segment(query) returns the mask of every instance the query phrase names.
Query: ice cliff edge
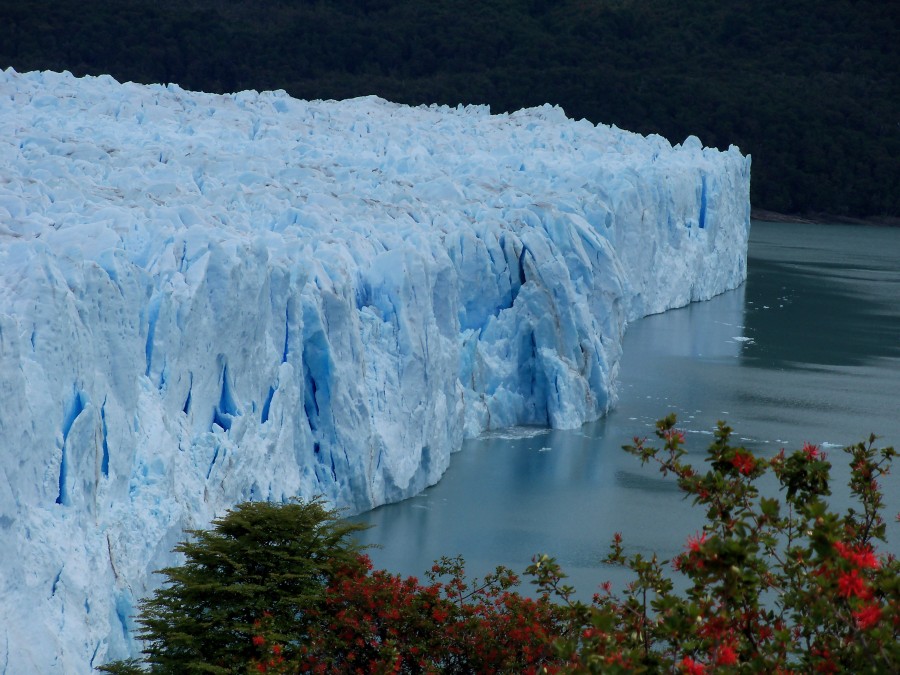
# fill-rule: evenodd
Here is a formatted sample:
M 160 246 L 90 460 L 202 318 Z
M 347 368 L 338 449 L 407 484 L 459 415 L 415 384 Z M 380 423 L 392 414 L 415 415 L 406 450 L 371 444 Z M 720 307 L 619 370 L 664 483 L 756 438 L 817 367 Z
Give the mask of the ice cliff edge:
M 548 106 L 495 116 L 483 107 L 404 107 L 376 98 L 306 102 L 277 91 L 220 96 L 48 72 L 0 72 L 0 551 L 0 673 L 81 673 L 134 649 L 131 615 L 185 527 L 200 527 L 238 501 L 320 495 L 355 512 L 412 495 L 438 480 L 464 436 L 519 423 L 574 427 L 603 414 L 615 400 L 614 381 L 626 321 L 709 297 L 740 284 L 746 276 L 750 163 L 735 147 L 719 153 L 691 138 L 681 145 L 567 118 L 562 110 Z

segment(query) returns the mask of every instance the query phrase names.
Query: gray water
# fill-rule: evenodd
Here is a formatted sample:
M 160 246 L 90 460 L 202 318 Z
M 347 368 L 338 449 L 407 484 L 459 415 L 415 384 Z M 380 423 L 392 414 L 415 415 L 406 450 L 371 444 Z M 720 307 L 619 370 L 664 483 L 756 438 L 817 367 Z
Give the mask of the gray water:
M 621 584 L 623 572 L 600 563 L 615 532 L 622 531 L 627 551 L 673 557 L 702 525 L 702 514 L 681 497 L 674 484 L 620 449 L 635 436 L 652 437 L 654 422 L 674 410 L 698 464 L 721 418 L 735 430 L 734 440 L 767 457 L 809 442 L 820 444 L 835 466 L 834 474 L 846 476 L 842 447 L 878 433 L 881 444 L 900 448 L 900 229 L 855 226 L 776 224 L 753 221 L 746 285 L 703 303 L 641 319 L 628 326 L 619 376 L 619 404 L 606 418 L 573 431 L 516 428 L 467 442 L 439 483 L 405 502 L 382 507 L 353 519 L 374 526 L 360 537 L 364 543 L 381 546 L 369 552 L 376 566 L 418 577 L 441 555 L 463 555 L 470 575 L 481 576 L 501 563 L 521 573 L 539 551 L 555 556 L 581 594 L 589 597 L 605 579 Z M 900 466 L 885 487 L 890 551 L 900 552 L 900 527 L 893 517 L 900 509 Z M 835 484 L 835 501 L 846 500 L 847 489 Z

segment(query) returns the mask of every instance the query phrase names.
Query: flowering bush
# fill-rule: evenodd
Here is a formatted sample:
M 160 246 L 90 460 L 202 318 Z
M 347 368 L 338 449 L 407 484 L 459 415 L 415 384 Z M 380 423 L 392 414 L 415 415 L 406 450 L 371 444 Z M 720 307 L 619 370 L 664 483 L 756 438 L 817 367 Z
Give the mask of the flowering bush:
M 428 584 L 373 569 L 369 559 L 347 538 L 356 526 L 344 526 L 317 502 L 305 506 L 242 506 L 218 522 L 214 534 L 195 533 L 199 541 L 178 547 L 188 555 L 189 574 L 175 567 L 165 570 L 171 585 L 141 607 L 148 664 L 152 673 L 439 673 L 605 673 L 660 672 L 883 673 L 900 671 L 900 566 L 893 556 L 879 554 L 875 543 L 886 540 L 881 483 L 896 453 L 892 448 L 876 449 L 873 439 L 848 448 L 852 504 L 841 514 L 829 505 L 831 465 L 820 448 L 808 444 L 792 454 L 765 459 L 730 443 L 730 429 L 721 422 L 707 454 L 704 474 L 685 462 L 685 439 L 671 415 L 657 423 L 658 448 L 639 438 L 624 448 L 645 463 L 653 462 L 707 513 L 703 530 L 688 537 L 684 551 L 670 561 L 626 554 L 621 534 L 614 537 L 606 562 L 629 568 L 635 579 L 619 593 L 605 582 L 589 604 L 578 600 L 553 557 L 537 555 L 527 571 L 537 589 L 534 600 L 515 591 L 519 579 L 502 566 L 482 581 L 466 581 L 462 558 L 442 558 L 428 574 Z M 143 672 L 135 661 L 103 666 L 110 672 Z M 780 489 L 772 496 L 760 491 L 766 474 Z M 673 576 L 683 576 L 686 588 L 676 592 Z
M 345 567 L 327 588 L 325 604 L 310 611 L 313 622 L 300 647 L 301 657 L 286 665 L 281 657 L 282 645 L 269 633 L 266 620 L 261 622 L 252 644 L 265 648 L 251 662 L 251 672 L 374 673 L 456 673 L 537 672 L 539 667 L 553 658 L 552 638 L 558 635 L 560 608 L 545 599 L 536 601 L 508 590 L 519 581 L 509 570 L 501 567 L 478 584 L 465 581 L 462 559 L 444 558 L 429 571 L 430 584 L 422 586 L 415 577 L 402 578 L 379 570 L 373 571 L 368 557 L 361 555 L 357 564 Z
M 682 491 L 706 510 L 707 522 L 702 532 L 688 538 L 686 548 L 670 564 L 690 582 L 685 592 L 676 593 L 666 567 L 669 561 L 624 555 L 621 536 L 615 538 L 607 561 L 628 567 L 637 577 L 621 596 L 614 595 L 607 584 L 589 607 L 571 600 L 571 590 L 559 587 L 559 569 L 551 559 L 541 558 L 530 568 L 544 594 L 562 599 L 573 621 L 581 625 L 580 637 L 556 640 L 562 669 L 575 672 L 661 671 L 697 674 L 708 672 L 813 672 L 886 673 L 900 670 L 900 589 L 897 559 L 876 554 L 875 544 L 886 536 L 880 479 L 888 473 L 895 450 L 874 448 L 875 438 L 845 449 L 850 458 L 850 487 L 854 502 L 842 516 L 829 508 L 830 465 L 820 448 L 807 444 L 799 451 L 765 460 L 729 443 L 731 430 L 721 422 L 707 454 L 708 471 L 701 473 L 685 462 L 684 435 L 675 429 L 674 415 L 656 423 L 661 449 L 639 439 L 625 449 L 645 462 L 655 462 L 663 475 L 674 474 Z M 758 483 L 770 471 L 780 486 L 781 498 L 761 495 Z

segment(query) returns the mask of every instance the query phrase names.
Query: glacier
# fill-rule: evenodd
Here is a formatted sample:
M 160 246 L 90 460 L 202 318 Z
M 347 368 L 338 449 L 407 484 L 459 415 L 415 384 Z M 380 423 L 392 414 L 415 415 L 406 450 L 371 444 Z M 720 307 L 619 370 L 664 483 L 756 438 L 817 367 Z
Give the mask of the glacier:
M 175 562 L 171 549 L 184 535 L 242 500 L 321 496 L 350 514 L 413 495 L 438 480 L 465 437 L 512 425 L 580 426 L 613 406 L 621 340 L 628 321 L 733 289 L 746 279 L 750 162 L 735 146 L 722 153 L 690 137 L 680 145 L 570 118 L 551 105 L 496 115 L 486 107 L 407 107 L 371 97 L 342 101 L 302 101 L 279 91 L 215 95 L 52 72 L 20 73 L 0 70 L 0 564 L 0 673 L 89 673 L 92 666 L 137 652 L 133 618 L 137 602 L 159 583 L 152 571 Z

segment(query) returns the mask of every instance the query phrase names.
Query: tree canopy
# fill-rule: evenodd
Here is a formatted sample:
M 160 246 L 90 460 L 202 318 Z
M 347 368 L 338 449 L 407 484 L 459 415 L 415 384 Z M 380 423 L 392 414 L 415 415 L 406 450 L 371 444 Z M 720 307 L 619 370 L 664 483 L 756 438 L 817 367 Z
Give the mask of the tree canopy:
M 316 618 L 311 611 L 323 602 L 326 588 L 339 571 L 359 565 L 359 548 L 349 535 L 365 527 L 344 522 L 318 500 L 280 504 L 245 502 L 212 523 L 212 529 L 187 532 L 192 537 L 173 549 L 185 556 L 184 564 L 160 570 L 166 584 L 141 604 L 139 637 L 145 641 L 144 654 L 154 673 L 238 673 L 246 668 L 248 647 L 262 617 L 273 635 L 302 638 Z M 135 672 L 122 665 L 111 672 Z M 286 655 L 296 656 L 287 643 Z

